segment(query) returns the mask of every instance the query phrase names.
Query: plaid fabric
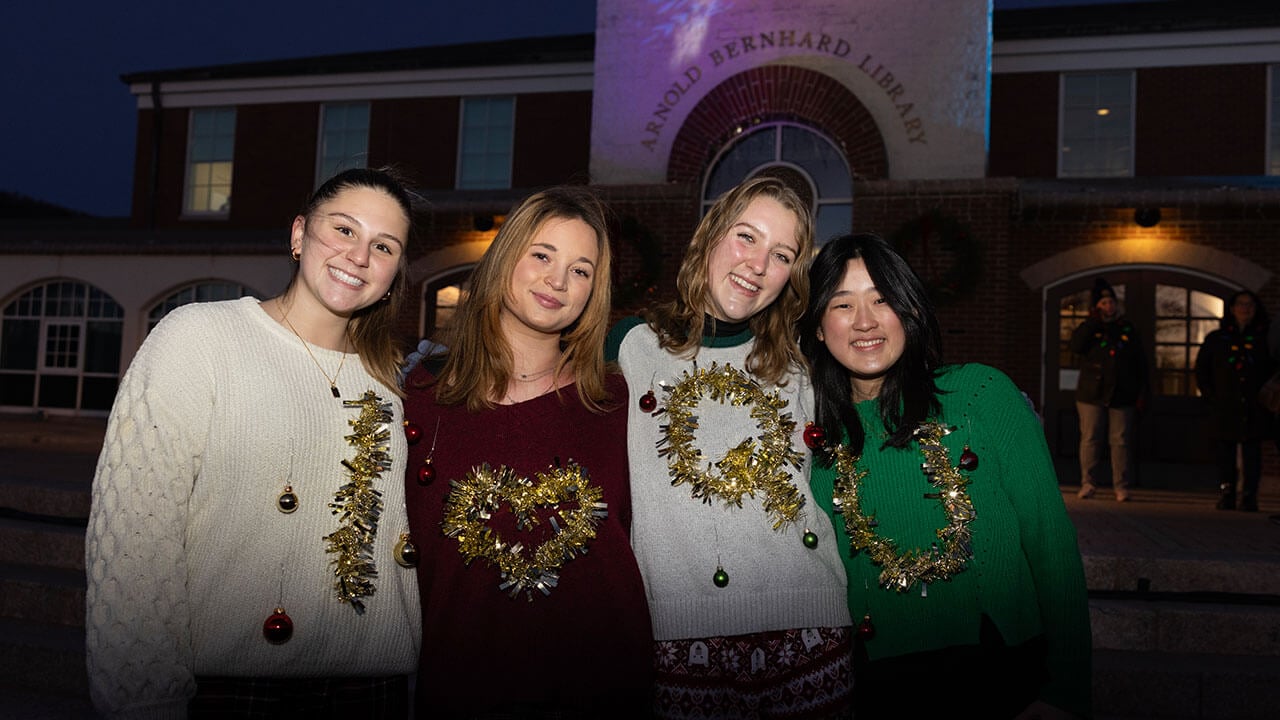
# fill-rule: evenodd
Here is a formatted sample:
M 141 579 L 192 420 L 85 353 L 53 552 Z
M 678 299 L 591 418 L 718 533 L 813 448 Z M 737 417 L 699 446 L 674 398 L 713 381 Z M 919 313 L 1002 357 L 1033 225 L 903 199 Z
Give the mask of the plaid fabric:
M 851 627 L 798 629 L 734 636 L 656 642 L 655 716 L 671 720 L 825 719 L 850 717 L 853 688 Z
M 372 678 L 323 678 L 291 679 L 197 677 L 197 693 L 188 706 L 190 720 L 212 720 L 216 718 L 274 719 L 285 718 L 330 718 L 346 720 L 353 717 L 404 720 L 409 714 L 408 676 L 389 676 Z

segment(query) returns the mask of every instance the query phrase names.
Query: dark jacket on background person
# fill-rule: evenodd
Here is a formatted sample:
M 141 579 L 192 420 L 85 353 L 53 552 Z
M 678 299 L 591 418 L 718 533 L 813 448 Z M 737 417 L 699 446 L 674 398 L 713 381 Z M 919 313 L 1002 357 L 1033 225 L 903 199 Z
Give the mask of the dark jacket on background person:
M 1210 436 L 1226 440 L 1254 440 L 1270 436 L 1274 417 L 1258 403 L 1259 390 L 1275 370 L 1275 362 L 1267 348 L 1267 324 L 1252 323 L 1241 329 L 1229 312 L 1218 329 L 1206 336 L 1196 357 L 1195 372 L 1201 395 L 1207 400 L 1210 416 L 1208 431 Z
M 1132 322 L 1122 315 L 1107 323 L 1095 314 L 1086 319 L 1073 333 L 1069 345 L 1071 350 L 1083 357 L 1076 393 L 1076 401 L 1085 403 L 1110 407 L 1123 407 L 1136 405 L 1139 398 L 1145 394 L 1147 379 L 1147 364 L 1146 357 Z

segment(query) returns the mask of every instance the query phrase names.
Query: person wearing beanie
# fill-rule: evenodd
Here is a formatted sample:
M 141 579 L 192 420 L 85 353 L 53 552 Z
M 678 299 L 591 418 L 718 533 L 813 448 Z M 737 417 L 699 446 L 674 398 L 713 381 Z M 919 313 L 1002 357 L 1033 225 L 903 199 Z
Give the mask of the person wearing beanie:
M 1091 310 L 1085 321 L 1074 330 L 1070 343 L 1071 350 L 1082 358 L 1076 396 L 1080 427 L 1080 445 L 1081 487 L 1077 495 L 1084 500 L 1093 497 L 1099 481 L 1104 443 L 1109 442 L 1110 447 L 1112 484 L 1117 502 L 1127 502 L 1134 475 L 1136 444 L 1135 430 L 1139 405 L 1145 402 L 1148 388 L 1147 357 L 1133 324 L 1121 314 L 1115 289 L 1103 278 L 1098 277 L 1091 291 Z

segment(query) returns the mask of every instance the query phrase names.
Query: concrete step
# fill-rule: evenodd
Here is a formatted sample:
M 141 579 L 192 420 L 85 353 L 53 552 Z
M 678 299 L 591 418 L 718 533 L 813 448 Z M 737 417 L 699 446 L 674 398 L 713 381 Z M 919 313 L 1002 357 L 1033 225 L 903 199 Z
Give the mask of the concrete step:
M 1127 557 L 1094 555 L 1083 557 L 1087 587 L 1092 591 L 1147 591 L 1165 593 L 1215 592 L 1280 596 L 1280 558 L 1259 555 L 1253 558 L 1205 555 L 1181 557 Z
M 0 618 L 0 688 L 68 698 L 88 699 L 88 682 L 85 664 L 84 630 L 80 628 L 4 618 Z
M 42 519 L 32 519 L 26 516 L 0 515 L 0 564 L 19 565 L 35 565 L 84 572 L 85 528 L 77 523 L 52 522 Z
M 1093 704 L 1096 720 L 1155 718 L 1166 720 L 1273 720 L 1280 705 L 1280 657 L 1239 656 L 1222 654 L 1160 653 L 1095 649 L 1093 657 Z
M 61 479 L 43 479 L 0 477 L 0 508 L 8 508 L 19 513 L 66 518 L 86 519 L 89 515 L 91 495 L 91 478 L 72 481 Z
M 1280 605 L 1250 604 L 1235 604 L 1223 602 L 1177 602 L 1133 600 L 1090 599 L 1090 609 L 1094 649 L 1182 655 L 1187 654 L 1235 656 L 1251 656 L 1273 660 L 1280 670 Z
M 0 617 L 48 624 L 83 628 L 85 615 L 85 599 L 86 579 L 82 571 L 34 566 L 0 564 Z
M 0 687 L 0 720 L 96 720 L 102 717 L 95 712 L 88 697 L 70 696 L 48 693 L 38 693 L 16 688 Z

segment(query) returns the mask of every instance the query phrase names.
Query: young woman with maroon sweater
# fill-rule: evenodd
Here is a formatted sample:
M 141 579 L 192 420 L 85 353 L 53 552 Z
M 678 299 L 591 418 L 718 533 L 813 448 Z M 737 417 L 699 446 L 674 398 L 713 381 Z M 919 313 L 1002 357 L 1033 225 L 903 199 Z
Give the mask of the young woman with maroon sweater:
M 416 547 L 422 606 L 423 642 L 417 681 L 416 711 L 419 717 L 648 717 L 652 636 L 643 583 L 630 544 L 631 503 L 626 447 L 627 387 L 620 375 L 606 374 L 603 349 L 610 304 L 610 252 L 601 203 L 583 188 L 560 187 L 530 196 L 509 216 L 472 276 L 470 292 L 459 308 L 445 345 L 450 349 L 415 365 L 406 377 L 405 424 L 411 442 L 406 487 L 412 546 Z

